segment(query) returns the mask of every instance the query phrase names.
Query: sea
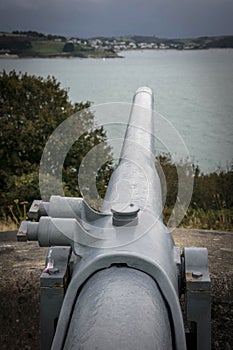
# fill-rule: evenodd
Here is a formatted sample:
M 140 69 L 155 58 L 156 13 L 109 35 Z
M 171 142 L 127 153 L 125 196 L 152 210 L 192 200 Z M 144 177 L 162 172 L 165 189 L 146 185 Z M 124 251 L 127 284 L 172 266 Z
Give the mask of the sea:
M 140 86 L 149 86 L 154 92 L 155 141 L 156 153 L 170 153 L 174 160 L 188 158 L 205 173 L 222 170 L 229 170 L 233 162 L 233 49 L 211 49 L 209 50 L 182 51 L 174 50 L 157 50 L 127 51 L 119 53 L 124 58 L 104 59 L 60 58 L 46 59 L 31 58 L 23 59 L 17 59 L 4 58 L 0 60 L 0 71 L 4 70 L 8 72 L 12 70 L 44 77 L 53 76 L 61 83 L 61 87 L 67 89 L 71 102 L 91 101 L 97 125 L 104 125 L 116 158 L 119 153 L 119 144 L 123 141 L 124 131 L 129 116 L 132 99 L 135 92 Z M 116 144 L 115 139 L 121 140 Z

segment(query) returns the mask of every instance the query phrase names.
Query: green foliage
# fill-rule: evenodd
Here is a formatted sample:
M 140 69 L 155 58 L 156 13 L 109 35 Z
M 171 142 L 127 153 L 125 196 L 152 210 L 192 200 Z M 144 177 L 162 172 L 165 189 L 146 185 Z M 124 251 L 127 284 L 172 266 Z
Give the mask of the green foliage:
M 194 184 L 192 197 L 190 207 L 194 209 L 202 208 L 204 210 L 212 209 L 215 210 L 220 210 L 226 208 L 233 208 L 233 193 L 231 190 L 233 183 L 233 167 L 227 171 L 221 170 L 206 174 L 201 173 L 199 168 L 193 165 L 194 179 Z M 178 181 L 177 168 L 184 168 L 184 173 L 188 163 L 173 164 L 169 155 L 160 155 L 158 159 L 159 162 L 165 175 L 167 188 L 166 207 L 173 207 L 176 201 L 178 185 Z
M 231 36 L 225 36 L 223 37 L 218 37 L 216 38 L 212 41 L 206 43 L 206 48 L 233 48 L 233 37 Z
M 213 209 L 203 210 L 202 208 L 194 209 L 190 207 L 182 221 L 181 226 L 188 228 L 197 228 L 213 230 L 218 230 L 231 231 L 233 227 L 233 209 Z
M 187 212 L 181 223 L 181 226 L 192 228 L 215 229 L 232 230 L 233 226 L 233 194 L 232 190 L 233 180 L 233 166 L 227 171 L 220 170 L 209 174 L 202 174 L 198 167 L 193 166 L 194 174 L 194 186 L 191 201 Z M 185 163 L 173 164 L 169 155 L 161 155 L 158 160 L 164 173 L 166 179 L 167 191 L 166 201 L 163 214 L 165 222 L 166 224 L 168 220 L 176 201 L 177 195 L 178 184 L 177 167 L 181 167 L 185 170 L 187 166 Z
M 3 55 L 4 53 L 13 54 L 17 55 L 21 57 L 55 57 L 59 56 L 64 57 L 79 57 L 84 58 L 91 57 L 95 58 L 110 57 L 117 57 L 117 54 L 112 50 L 96 50 L 91 46 L 87 44 L 86 40 L 81 40 L 81 43 L 66 42 L 67 39 L 65 37 L 56 35 L 44 35 L 43 33 L 39 33 L 35 31 L 15 31 L 12 33 L 5 33 L 0 36 L 0 52 L 1 50 Z
M 31 37 L 29 38 L 43 39 L 52 40 L 59 39 L 63 41 L 67 40 L 66 39 L 64 36 L 58 35 L 52 35 L 50 34 L 46 35 L 42 33 L 35 31 L 13 31 L 12 33 L 13 35 L 22 36 Z
M 32 45 L 31 41 L 26 38 L 22 37 L 23 38 L 18 38 L 6 36 L 0 36 L 0 50 L 4 52 L 4 51 L 9 52 L 12 54 L 21 54 L 22 52 L 26 52 L 31 49 Z
M 102 199 L 106 193 L 107 184 L 109 180 L 113 169 L 111 159 L 111 150 L 105 139 L 103 139 L 104 131 L 103 126 L 93 132 L 85 133 L 74 143 L 66 157 L 64 164 L 63 179 L 66 184 L 65 194 L 68 196 L 78 196 L 83 195 L 85 199 L 97 208 L 99 203 L 94 203 L 96 198 L 92 196 L 97 186 L 98 194 Z M 87 164 L 82 164 L 85 155 L 89 153 L 91 150 L 91 157 Z M 79 174 L 81 183 L 81 184 L 85 184 L 85 189 L 87 185 L 87 192 L 83 188 L 79 189 L 77 178 Z M 100 158 L 101 168 L 97 169 L 96 167 Z M 77 168 L 77 164 L 82 165 L 80 169 Z M 77 149 L 82 149 L 82 152 L 77 152 Z M 92 180 L 96 178 L 96 182 Z
M 193 208 L 203 208 L 203 210 L 213 209 L 218 210 L 226 208 L 233 208 L 233 192 L 231 191 L 233 183 L 233 168 L 226 172 L 227 171 L 212 172 L 214 173 L 204 175 L 197 172 L 195 178 L 193 195 L 191 204 Z
M 74 44 L 72 42 L 69 42 L 65 43 L 65 44 L 63 48 L 63 52 L 73 52 L 74 50 Z
M 44 38 L 47 36 L 45 35 L 42 33 L 41 33 L 34 31 L 16 31 L 18 30 L 12 32 L 12 34 L 18 35 L 22 35 L 27 36 L 39 38 Z
M 94 117 L 88 108 L 90 103 L 71 104 L 68 99 L 67 91 L 61 88 L 59 83 L 52 76 L 46 79 L 25 74 L 19 74 L 13 71 L 8 74 L 4 71 L 0 75 L 0 185 L 1 190 L 0 201 L 0 216 L 9 211 L 9 207 L 17 197 L 21 201 L 26 201 L 30 203 L 33 199 L 40 198 L 38 182 L 38 174 L 41 157 L 46 143 L 49 137 L 59 124 L 75 113 L 79 111 L 79 118 L 76 126 L 90 131 L 74 144 L 67 157 L 63 172 L 64 189 L 71 195 L 81 195 L 77 183 L 77 172 L 83 158 L 88 151 L 95 145 L 106 140 L 105 133 L 102 128 L 94 130 Z M 106 146 L 106 152 L 110 152 L 109 146 Z
M 161 176 L 160 171 L 162 170 L 164 174 L 166 183 L 166 190 L 167 191 L 166 196 L 166 200 L 165 207 L 170 207 L 168 208 L 174 207 L 176 201 L 178 189 L 178 178 L 177 173 L 176 166 L 173 162 L 172 164 L 171 158 L 170 156 L 166 154 L 167 155 L 160 155 L 157 160 L 155 164 L 161 179 Z M 158 168 L 158 163 L 160 164 L 161 168 L 159 166 Z M 163 188 L 162 189 L 163 192 L 165 189 Z
M 62 42 L 51 41 L 45 40 L 35 40 L 37 41 L 32 41 L 32 48 L 29 53 L 29 54 L 34 55 L 41 55 L 39 56 L 54 54 L 61 54 L 64 46 L 64 43 Z

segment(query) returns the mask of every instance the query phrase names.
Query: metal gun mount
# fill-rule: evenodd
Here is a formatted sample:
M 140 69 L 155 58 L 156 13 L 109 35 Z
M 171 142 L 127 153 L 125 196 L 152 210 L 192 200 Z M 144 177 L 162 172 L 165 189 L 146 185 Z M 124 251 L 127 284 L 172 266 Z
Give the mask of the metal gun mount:
M 153 93 L 147 86 L 136 90 L 119 163 L 110 180 L 101 213 L 90 208 L 82 198 L 71 198 L 52 196 L 49 202 L 34 201 L 29 212 L 31 218 L 38 218 L 39 222 L 22 222 L 17 236 L 19 240 L 38 240 L 40 246 L 49 246 L 46 261 L 46 267 L 40 278 L 41 284 L 41 350 L 98 349 L 133 349 L 173 349 L 180 350 L 189 349 L 206 350 L 211 348 L 210 283 L 207 248 L 184 248 L 182 252 L 180 248 L 176 247 L 169 231 L 162 221 L 162 206 L 160 181 L 154 165 L 153 120 Z M 180 304 L 181 296 L 185 301 L 183 315 Z M 127 186 L 122 185 L 126 180 Z

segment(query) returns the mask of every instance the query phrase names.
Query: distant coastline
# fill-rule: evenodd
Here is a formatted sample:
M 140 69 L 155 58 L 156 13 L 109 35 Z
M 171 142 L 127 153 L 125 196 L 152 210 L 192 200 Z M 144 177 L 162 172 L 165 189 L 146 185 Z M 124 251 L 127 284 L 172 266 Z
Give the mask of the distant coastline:
M 0 32 L 0 58 L 71 58 L 101 58 L 105 59 L 112 58 L 122 58 L 121 52 L 129 50 L 196 50 L 219 49 L 233 48 L 233 36 L 224 36 L 206 37 L 179 39 L 173 39 L 159 38 L 155 36 L 140 36 L 102 37 L 98 37 L 86 39 L 72 37 L 68 38 L 56 35 L 47 35 L 32 31 L 23 32 L 15 31 L 11 33 Z
M 124 58 L 124 56 L 118 54 L 114 55 L 99 55 L 101 54 L 94 55 L 96 54 L 80 56 L 78 55 L 68 55 L 58 54 L 52 55 L 54 54 L 48 55 L 39 55 L 41 54 L 35 55 L 26 55 L 6 54 L 1 54 L 0 52 L 0 59 L 28 59 L 38 58 L 45 59 L 55 59 L 64 58 L 71 59 L 75 58 L 84 59 L 90 58 L 88 59 L 105 59 Z
M 104 60 L 107 59 L 114 59 L 118 58 L 123 59 L 125 58 L 124 53 L 126 50 L 123 50 L 119 52 L 121 53 L 115 53 L 117 54 L 113 56 L 97 55 L 88 55 L 84 56 L 72 55 L 64 55 L 60 54 L 54 55 L 35 55 L 29 56 L 31 55 L 25 55 L 7 54 L 1 54 L 0 52 L 0 60 L 3 59 L 13 59 L 11 60 L 18 59 L 59 59 L 63 58 L 70 59 L 100 59 Z M 167 50 L 157 49 L 128 49 L 127 51 L 129 52 L 133 52 L 139 51 L 137 52 L 150 51 L 165 51 Z M 196 49 L 195 51 L 201 50 L 199 51 L 216 50 L 221 50 L 224 48 L 213 48 L 211 49 Z M 170 52 L 171 50 L 179 51 L 175 49 L 169 49 Z M 226 49 L 230 50 L 233 48 L 227 48 Z M 179 50 L 181 51 L 188 51 L 186 50 Z

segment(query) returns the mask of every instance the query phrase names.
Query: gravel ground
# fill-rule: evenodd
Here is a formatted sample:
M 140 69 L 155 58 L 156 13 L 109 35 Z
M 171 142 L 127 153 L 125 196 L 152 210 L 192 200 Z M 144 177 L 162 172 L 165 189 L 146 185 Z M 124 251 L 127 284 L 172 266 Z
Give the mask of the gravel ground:
M 39 278 L 44 265 L 44 260 L 46 252 L 46 248 L 39 248 L 37 243 L 32 242 L 22 243 L 18 243 L 12 240 L 12 235 L 5 235 L 0 232 L 0 271 L 1 275 L 0 284 L 0 349 L 5 350 L 15 349 L 35 350 L 39 349 L 39 340 L 40 336 L 39 325 Z M 177 229 L 173 234 L 177 246 L 202 246 L 208 248 L 209 256 L 209 266 L 211 275 L 212 287 L 212 349 L 228 350 L 233 349 L 233 334 L 232 330 L 233 320 L 233 233 L 210 231 Z

